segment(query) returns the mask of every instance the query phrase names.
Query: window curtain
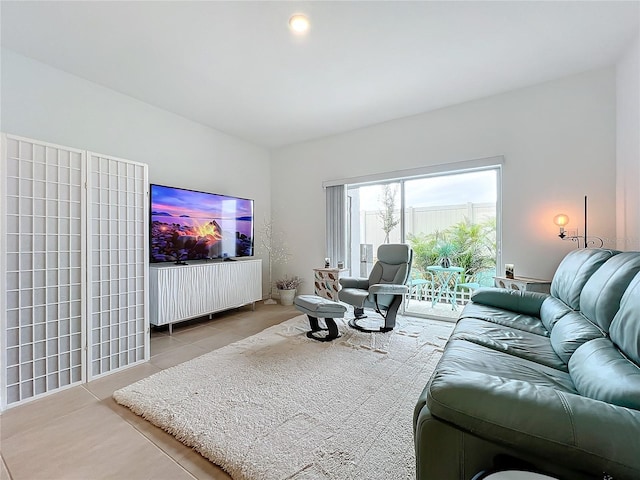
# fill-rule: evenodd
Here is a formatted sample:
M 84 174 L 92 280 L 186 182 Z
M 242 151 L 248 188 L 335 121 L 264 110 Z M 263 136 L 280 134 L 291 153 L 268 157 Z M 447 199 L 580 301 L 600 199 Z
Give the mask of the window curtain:
M 330 258 L 331 267 L 336 267 L 339 261 L 346 263 L 346 224 L 347 220 L 346 209 L 346 185 L 326 186 L 326 247 L 327 257 Z

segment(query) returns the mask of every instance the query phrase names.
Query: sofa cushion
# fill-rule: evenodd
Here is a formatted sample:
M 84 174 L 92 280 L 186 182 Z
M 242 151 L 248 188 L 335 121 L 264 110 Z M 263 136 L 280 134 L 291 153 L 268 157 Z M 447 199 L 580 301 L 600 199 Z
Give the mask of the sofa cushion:
M 569 372 L 579 393 L 587 397 L 616 405 L 640 410 L 640 368 L 624 356 L 609 339 L 602 338 L 589 341 L 577 349 L 569 361 Z
M 632 280 L 640 271 L 640 252 L 623 252 L 607 260 L 587 281 L 580 296 L 580 311 L 588 318 L 599 326 L 603 331 L 608 332 L 611 323 L 619 308 L 622 296 Z
M 605 478 L 640 479 L 640 456 L 638 452 L 638 427 L 640 423 L 640 411 L 618 407 L 578 395 L 524 381 L 508 380 L 479 372 L 437 371 L 426 388 L 426 403 L 432 415 L 459 430 L 510 448 L 512 453 L 525 456 L 533 452 L 540 458 L 545 458 L 540 468 L 556 459 L 563 465 L 583 473 L 568 474 L 558 478 Z M 477 455 L 476 451 L 466 451 L 467 445 L 460 441 L 451 447 L 463 449 L 463 456 Z M 491 462 L 495 454 L 486 453 L 487 463 Z M 440 443 L 442 438 L 434 437 L 431 442 Z M 420 421 L 422 411 L 413 417 Z M 611 477 L 602 472 L 613 472 Z M 428 444 L 421 448 L 430 448 Z
M 566 255 L 559 265 L 552 281 L 550 291 L 551 295 L 561 300 L 574 310 L 578 310 L 580 306 L 580 294 L 585 284 L 595 271 L 606 261 L 619 252 L 613 250 L 599 249 L 577 249 Z
M 555 324 L 565 315 L 575 310 L 573 310 L 560 300 L 552 296 L 548 296 L 544 301 L 540 309 L 540 318 L 545 327 L 548 331 L 552 331 Z
M 570 375 L 566 372 L 523 358 L 512 355 L 465 340 L 457 339 L 450 339 L 436 369 L 436 373 L 448 371 L 465 372 L 478 372 L 505 380 L 528 382 L 538 386 L 542 386 L 573 393 L 577 393 Z
M 539 316 L 541 305 L 548 295 L 542 293 L 503 289 L 499 289 L 491 287 L 483 287 L 475 291 L 470 297 L 473 302 L 528 315 Z
M 625 355 L 633 361 L 636 365 L 640 365 L 640 273 L 632 281 L 621 299 L 620 308 L 613 321 L 610 328 L 610 338 Z
M 551 345 L 556 354 L 567 364 L 576 349 L 588 341 L 598 338 L 603 338 L 604 334 L 601 330 L 579 312 L 570 312 L 559 320 L 552 331 L 550 337 Z
M 574 441 L 570 415 L 562 408 L 557 408 L 561 402 L 556 389 L 540 385 L 524 380 L 516 380 L 480 371 L 436 371 L 428 386 L 427 406 L 433 415 L 485 438 L 494 438 L 506 443 L 513 441 L 512 435 L 522 432 L 526 432 L 535 436 L 543 436 L 550 431 L 560 432 L 564 437 L 560 440 L 565 444 Z M 548 415 L 535 415 L 542 410 Z M 553 418 L 547 413 L 556 412 Z
M 493 306 L 474 302 L 466 304 L 459 318 L 475 318 L 521 330 L 545 336 L 550 334 L 537 316 L 523 314 Z M 506 290 L 495 289 L 507 293 L 511 292 Z
M 567 371 L 567 361 L 560 358 L 552 347 L 549 338 L 545 336 L 474 318 L 463 318 L 457 323 L 455 330 L 450 338 L 464 340 L 515 356 L 533 361 L 554 368 Z
M 345 305 L 338 302 L 332 301 L 322 297 L 314 295 L 299 295 L 294 298 L 294 305 L 304 313 L 313 316 L 323 318 L 342 318 L 347 309 Z

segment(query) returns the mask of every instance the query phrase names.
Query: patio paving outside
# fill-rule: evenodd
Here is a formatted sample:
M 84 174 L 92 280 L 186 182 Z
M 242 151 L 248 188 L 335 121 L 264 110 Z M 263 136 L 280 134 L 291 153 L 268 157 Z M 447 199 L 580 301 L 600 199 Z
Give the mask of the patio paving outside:
M 403 314 L 406 315 L 414 315 L 421 316 L 455 322 L 458 320 L 459 316 L 468 300 L 466 299 L 458 300 L 456 309 L 453 309 L 451 303 L 447 302 L 440 302 L 433 305 L 432 304 L 431 300 L 424 300 L 410 299 L 409 302 L 405 302 Z

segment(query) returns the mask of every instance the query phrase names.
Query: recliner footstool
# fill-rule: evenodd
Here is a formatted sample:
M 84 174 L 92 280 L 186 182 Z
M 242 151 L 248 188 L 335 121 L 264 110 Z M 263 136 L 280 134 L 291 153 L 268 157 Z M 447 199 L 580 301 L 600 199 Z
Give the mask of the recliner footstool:
M 311 339 L 324 342 L 333 340 L 340 337 L 338 329 L 334 319 L 337 318 L 343 318 L 347 308 L 340 303 L 333 301 L 314 295 L 300 295 L 294 298 L 294 304 L 295 308 L 308 316 L 311 329 L 306 335 Z M 318 318 L 324 318 L 327 328 L 322 328 L 318 322 Z M 328 331 L 328 335 L 317 335 L 322 331 Z

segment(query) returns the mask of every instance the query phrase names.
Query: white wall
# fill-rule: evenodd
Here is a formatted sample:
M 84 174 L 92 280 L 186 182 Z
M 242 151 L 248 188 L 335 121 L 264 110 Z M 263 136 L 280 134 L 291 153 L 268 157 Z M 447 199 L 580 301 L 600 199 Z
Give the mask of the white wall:
M 312 268 L 322 264 L 325 254 L 324 181 L 501 155 L 505 156 L 503 202 L 503 262 L 515 263 L 517 274 L 549 278 L 562 257 L 575 244 L 559 241 L 552 219 L 557 212 L 567 213 L 572 219 L 569 228 L 582 228 L 582 199 L 588 193 L 590 201 L 589 224 L 591 234 L 607 237 L 607 246 L 615 247 L 616 229 L 615 163 L 616 141 L 616 72 L 612 69 L 593 71 L 536 86 L 281 149 L 272 152 L 271 171 L 268 151 L 19 55 L 2 50 L 1 131 L 149 163 L 151 182 L 255 198 L 258 242 L 262 219 L 273 213 L 276 229 L 284 232 L 292 260 L 275 273 L 298 274 L 307 280 L 302 290 L 312 291 Z M 632 96 L 634 77 L 624 74 L 629 68 L 622 60 L 617 73 L 618 88 Z M 625 201 L 635 202 L 626 215 L 637 221 L 639 206 L 628 194 Z M 637 151 L 629 155 L 629 168 L 637 168 Z M 627 192 L 636 191 L 640 182 L 636 173 Z M 625 129 L 634 137 L 632 122 Z
M 617 65 L 616 72 L 617 93 L 616 102 L 616 112 L 617 136 L 616 140 L 617 160 L 617 245 L 620 250 L 640 250 L 640 94 L 640 36 L 636 36 L 624 53 Z
M 260 244 L 260 230 L 265 218 L 270 218 L 270 172 L 268 151 L 225 134 L 33 60 L 6 50 L 2 50 L 0 131 L 119 157 L 148 164 L 150 182 L 255 199 L 256 247 Z
M 589 232 L 607 238 L 606 246 L 615 246 L 615 70 L 611 68 L 585 73 L 519 90 L 318 140 L 290 146 L 272 152 L 272 214 L 277 227 L 286 233 L 292 257 L 285 269 L 306 279 L 303 290 L 312 291 L 312 269 L 322 264 L 325 253 L 324 181 L 501 155 L 505 157 L 503 181 L 503 262 L 515 264 L 517 275 L 550 278 L 562 257 L 576 245 L 572 242 L 560 241 L 551 219 L 558 213 L 567 213 L 572 220 L 568 228 L 582 228 L 584 194 L 589 196 Z

